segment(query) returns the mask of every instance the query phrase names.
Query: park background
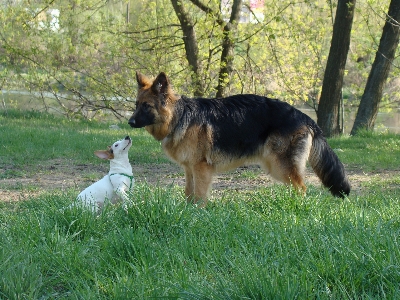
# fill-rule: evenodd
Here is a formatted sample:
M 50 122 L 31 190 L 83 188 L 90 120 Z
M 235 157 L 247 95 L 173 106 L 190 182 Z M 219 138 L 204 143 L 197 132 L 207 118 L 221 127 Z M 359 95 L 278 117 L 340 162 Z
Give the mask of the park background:
M 178 93 L 190 96 L 225 96 L 238 93 L 253 93 L 283 100 L 302 108 L 317 120 L 318 113 L 325 113 L 317 121 L 327 136 L 350 132 L 362 97 L 366 93 L 366 85 L 373 63 L 378 57 L 386 55 L 379 46 L 385 23 L 392 24 L 389 31 L 398 33 L 396 21 L 399 8 L 393 0 L 392 19 L 388 15 L 390 1 L 272 1 L 261 0 L 189 1 L 73 1 L 2 1 L 0 39 L 0 83 L 3 108 L 32 108 L 63 114 L 68 117 L 101 118 L 106 115 L 121 119 L 128 117 L 133 107 L 136 92 L 135 71 L 154 77 L 161 71 L 166 72 Z M 392 59 L 386 57 L 388 73 L 382 84 L 372 82 L 375 91 L 382 88 L 382 93 L 373 96 L 378 104 L 366 105 L 381 113 L 377 125 L 373 119 L 371 128 L 387 128 L 398 131 L 399 75 L 399 60 L 395 52 Z M 348 50 L 341 57 L 336 53 L 347 46 L 339 44 L 337 48 L 332 47 L 334 25 L 338 7 L 344 7 L 345 13 L 351 16 L 351 25 L 341 29 L 347 17 L 337 16 L 338 32 L 349 30 Z M 330 54 L 333 58 L 333 64 L 341 68 L 338 76 L 326 65 Z M 338 123 L 327 127 L 322 122 L 332 114 Z M 334 76 L 324 83 L 324 75 Z M 324 85 L 329 97 L 322 95 Z M 328 99 L 326 104 L 322 103 L 321 96 Z M 338 38 L 345 43 L 346 36 Z M 383 48 L 390 46 L 387 41 Z
M 308 169 L 307 175 L 307 194 L 302 198 L 289 188 L 272 181 L 256 167 L 245 167 L 217 176 L 208 208 L 202 210 L 186 203 L 183 191 L 183 171 L 166 159 L 159 144 L 143 129 L 131 129 L 127 122 L 133 108 L 136 94 L 135 71 L 154 76 L 164 70 L 171 79 L 176 91 L 183 94 L 214 97 L 218 94 L 253 93 L 278 98 L 314 113 L 319 107 L 337 8 L 340 3 L 348 3 L 354 15 L 341 88 L 340 106 L 345 113 L 356 114 L 378 49 L 390 4 L 395 1 L 243 1 L 238 22 L 230 22 L 229 14 L 237 1 L 16 1 L 1 1 L 0 20 L 0 77 L 2 106 L 0 112 L 0 299 L 382 299 L 400 299 L 400 217 L 400 137 L 391 126 L 378 120 L 374 127 L 349 136 L 352 125 L 351 118 L 345 116 L 345 134 L 335 135 L 327 140 L 344 164 L 353 188 L 351 194 L 343 200 L 333 198 Z M 92 152 L 128 135 L 135 141 L 129 154 L 136 181 L 134 192 L 126 209 L 119 205 L 107 206 L 98 217 L 82 209 L 65 210 L 81 190 L 108 172 L 108 164 L 94 157 Z M 398 114 L 398 57 L 394 56 L 379 102 L 379 114 Z M 186 49 L 184 29 L 193 34 L 198 48 Z M 224 49 L 233 41 L 233 51 L 223 57 Z

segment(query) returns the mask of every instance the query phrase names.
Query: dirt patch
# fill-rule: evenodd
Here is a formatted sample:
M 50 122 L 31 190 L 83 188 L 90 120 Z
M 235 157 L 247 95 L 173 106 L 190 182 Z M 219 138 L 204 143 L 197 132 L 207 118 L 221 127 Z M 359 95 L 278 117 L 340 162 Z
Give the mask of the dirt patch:
M 44 192 L 63 191 L 71 189 L 82 190 L 105 175 L 108 171 L 108 164 L 96 165 L 85 164 L 77 165 L 67 160 L 57 160 L 53 160 L 32 169 L 18 170 L 10 166 L 0 169 L 0 201 L 16 201 L 26 199 Z M 276 183 L 271 177 L 262 172 L 260 168 L 255 166 L 238 168 L 234 171 L 214 176 L 212 192 L 217 194 L 226 189 L 237 190 L 249 190 L 257 188 L 261 186 L 269 186 Z M 162 164 L 149 164 L 133 165 L 133 171 L 136 182 L 141 183 L 146 182 L 150 184 L 164 186 L 177 185 L 183 187 L 185 184 L 183 171 L 175 164 L 171 163 L 164 163 Z M 371 172 L 365 173 L 361 170 L 347 168 L 348 173 L 352 186 L 352 193 L 360 194 L 363 183 L 367 183 L 377 177 L 381 180 L 388 180 L 394 176 L 400 176 L 400 170 L 385 170 L 377 172 Z M 307 168 L 306 177 L 306 184 L 321 186 L 320 181 L 310 168 Z

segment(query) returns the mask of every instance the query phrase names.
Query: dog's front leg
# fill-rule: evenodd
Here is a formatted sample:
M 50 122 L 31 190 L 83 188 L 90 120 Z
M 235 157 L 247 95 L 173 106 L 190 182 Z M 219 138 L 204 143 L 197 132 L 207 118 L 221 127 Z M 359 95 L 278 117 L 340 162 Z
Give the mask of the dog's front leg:
M 110 179 L 113 186 L 113 191 L 117 197 L 114 198 L 116 198 L 114 202 L 118 201 L 118 200 L 123 202 L 124 206 L 126 206 L 128 202 L 131 195 L 132 190 L 131 189 L 133 186 L 134 180 L 133 178 L 129 179 L 127 176 L 120 174 L 116 174 L 112 176 L 111 175 Z
M 198 204 L 201 207 L 205 207 L 207 203 L 207 199 L 214 172 L 214 167 L 206 162 L 199 162 L 194 167 L 194 172 L 193 176 L 194 182 L 194 203 Z
M 117 196 L 122 202 L 122 206 L 125 211 L 127 211 L 129 200 L 129 195 L 126 187 L 121 187 L 121 186 L 115 190 L 115 192 Z
M 129 196 L 127 192 L 127 188 L 124 186 L 119 186 L 115 191 L 115 192 L 118 197 L 118 198 L 122 200 L 122 202 L 126 204 L 129 199 Z
M 193 173 L 190 167 L 188 166 L 184 166 L 185 176 L 185 194 L 187 198 L 188 201 L 192 201 L 191 200 L 194 195 L 194 184 Z

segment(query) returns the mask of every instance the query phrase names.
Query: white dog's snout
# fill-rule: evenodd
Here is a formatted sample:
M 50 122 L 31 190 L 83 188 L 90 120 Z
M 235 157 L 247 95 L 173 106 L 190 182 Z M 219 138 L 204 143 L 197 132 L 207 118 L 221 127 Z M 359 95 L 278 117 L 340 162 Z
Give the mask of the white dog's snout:
M 128 142 L 126 146 L 123 150 L 124 150 L 129 146 L 131 145 L 132 141 L 130 137 L 128 136 L 126 136 L 124 140 L 127 140 Z

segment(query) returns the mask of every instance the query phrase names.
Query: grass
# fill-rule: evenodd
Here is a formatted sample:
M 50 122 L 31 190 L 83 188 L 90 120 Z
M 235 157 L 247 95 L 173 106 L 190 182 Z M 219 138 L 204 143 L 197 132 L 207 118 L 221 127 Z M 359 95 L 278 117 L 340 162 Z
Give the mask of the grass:
M 155 163 L 167 161 L 163 154 L 158 142 L 151 139 L 144 133 L 144 130 L 132 130 L 127 123 L 118 124 L 122 130 L 110 130 L 109 127 L 112 124 L 95 122 L 71 120 L 48 114 L 43 114 L 31 111 L 9 111 L 0 113 L 0 125 L 2 145 L 2 154 L 0 154 L 0 165 L 25 166 L 23 165 L 37 166 L 44 162 L 54 159 L 60 158 L 73 160 L 73 163 L 80 164 L 89 162 L 95 164 L 100 164 L 101 161 L 93 157 L 93 151 L 98 149 L 88 149 L 88 144 L 92 144 L 95 147 L 104 147 L 121 138 L 128 134 L 135 140 L 135 146 L 130 151 L 130 155 L 134 158 L 136 163 L 144 163 L 151 162 Z M 0 176 L 8 176 L 13 175 L 5 173 Z
M 356 136 L 352 137 L 347 136 L 336 139 L 331 139 L 330 144 L 333 149 L 340 149 L 344 151 L 338 153 L 339 157 L 345 162 L 347 161 L 356 167 L 366 171 L 372 171 L 386 169 L 396 169 L 400 164 L 400 140 L 399 135 L 390 133 L 383 133 L 361 132 Z
M 145 299 L 163 297 L 177 299 L 300 299 L 317 298 L 324 299 L 381 298 L 395 299 L 399 294 L 400 269 L 399 264 L 399 193 L 389 196 L 374 192 L 368 197 L 340 202 L 329 197 L 323 197 L 315 190 L 306 198 L 295 197 L 283 188 L 275 188 L 273 195 L 267 190 L 256 191 L 250 200 L 232 199 L 212 204 L 206 211 L 185 205 L 183 199 L 173 190 L 142 185 L 137 187 L 135 193 L 140 197 L 125 211 L 120 207 L 108 207 L 98 218 L 83 210 L 60 212 L 60 207 L 71 199 L 71 195 L 44 195 L 30 201 L 3 207 L 1 217 L 1 260 L 2 280 L 0 287 L 3 297 L 37 299 L 45 296 L 50 298 L 119 299 Z
M 372 177 L 359 194 L 355 194 L 344 200 L 335 199 L 319 187 L 310 186 L 306 197 L 301 197 L 281 185 L 240 192 L 227 190 L 204 210 L 185 204 L 181 189 L 174 186 L 167 188 L 142 184 L 136 185 L 132 201 L 125 210 L 120 205 L 109 206 L 98 216 L 78 208 L 63 210 L 77 196 L 73 191 L 44 193 L 21 202 L 0 202 L 0 299 L 305 299 L 400 299 L 400 200 L 399 175 L 386 180 L 382 177 Z M 96 163 L 83 144 L 87 138 L 93 143 L 102 144 L 127 133 L 143 143 L 131 155 L 138 158 L 135 163 L 157 163 L 165 160 L 158 144 L 145 131 L 128 129 L 124 124 L 117 124 L 123 129 L 114 131 L 108 129 L 109 124 L 65 120 L 36 113 L 10 112 L 0 115 L 0 135 L 3 146 L 0 162 L 2 172 L 10 164 L 21 165 L 20 173 L 24 172 L 23 164 L 39 165 L 48 160 L 66 157 L 73 163 Z M 374 170 L 382 168 L 394 169 L 398 168 L 400 137 L 396 135 L 365 133 L 358 137 L 330 139 L 331 147 L 343 149 L 337 155 L 352 169 Z M 76 151 L 83 152 L 79 162 L 74 158 Z M 2 176 L 21 176 L 17 173 Z

